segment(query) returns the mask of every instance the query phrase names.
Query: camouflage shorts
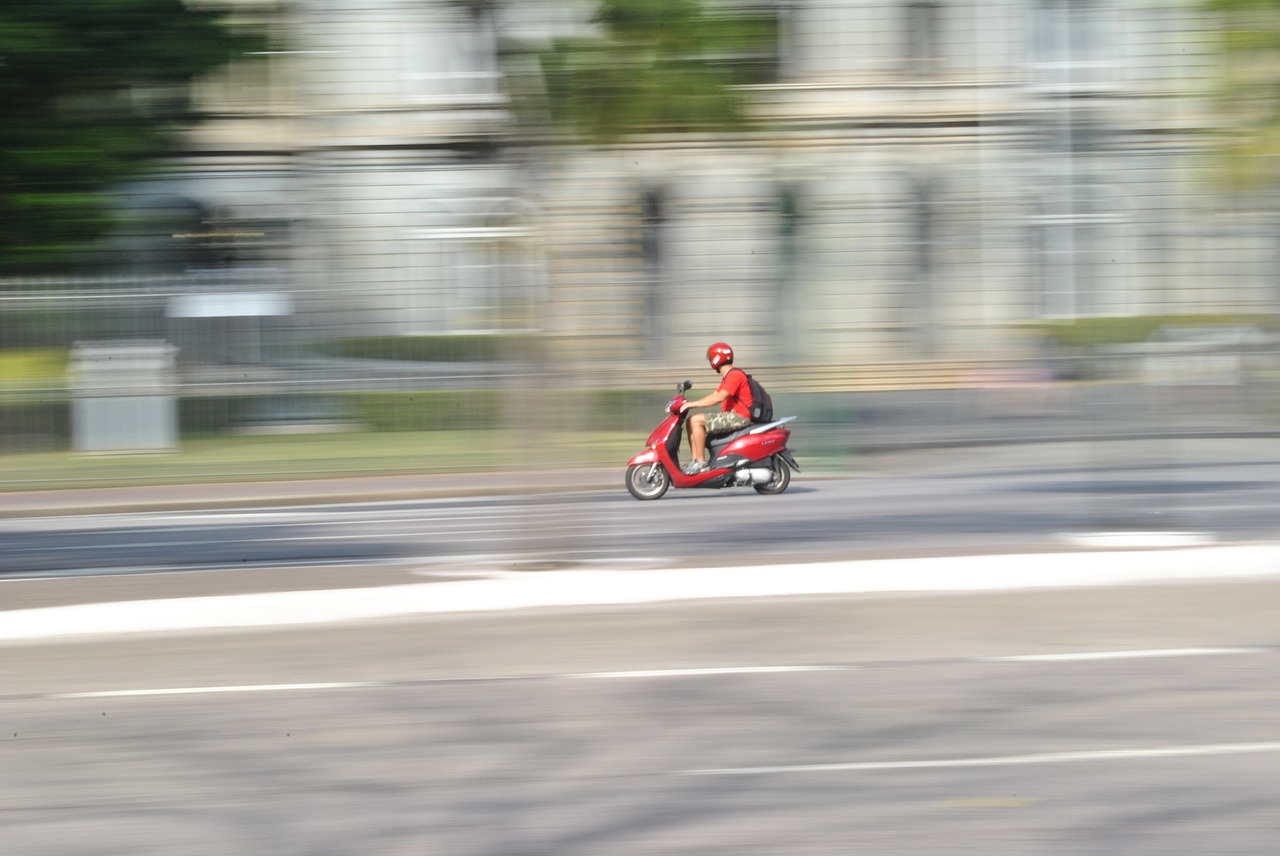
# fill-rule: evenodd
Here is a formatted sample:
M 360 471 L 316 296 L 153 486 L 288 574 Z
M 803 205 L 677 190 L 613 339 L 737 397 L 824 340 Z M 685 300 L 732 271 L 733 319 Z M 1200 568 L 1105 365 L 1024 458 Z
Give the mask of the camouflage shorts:
M 720 411 L 708 415 L 706 420 L 707 434 L 710 438 L 729 434 L 746 427 L 750 424 L 750 420 L 733 411 Z

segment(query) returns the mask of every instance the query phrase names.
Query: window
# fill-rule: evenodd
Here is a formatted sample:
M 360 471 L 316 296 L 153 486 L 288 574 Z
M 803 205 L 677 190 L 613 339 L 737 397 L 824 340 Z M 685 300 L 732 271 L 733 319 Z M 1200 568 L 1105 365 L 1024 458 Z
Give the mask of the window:
M 1031 29 L 1032 77 L 1037 87 L 1052 94 L 1072 94 L 1096 91 L 1111 86 L 1114 72 L 1110 51 L 1110 35 L 1114 22 L 1104 21 L 1099 4 L 1092 0 L 1035 0 Z
M 925 76 L 937 73 L 941 60 L 940 37 L 941 9 L 939 4 L 928 0 L 916 0 L 905 5 L 905 42 L 903 50 L 905 72 L 914 76 Z

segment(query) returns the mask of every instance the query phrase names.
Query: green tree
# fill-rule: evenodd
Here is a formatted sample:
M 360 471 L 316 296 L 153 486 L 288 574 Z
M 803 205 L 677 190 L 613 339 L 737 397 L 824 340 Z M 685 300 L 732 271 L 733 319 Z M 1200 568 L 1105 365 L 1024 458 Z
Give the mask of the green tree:
M 106 188 L 136 174 L 173 149 L 179 124 L 189 116 L 188 85 L 192 79 L 248 49 L 250 40 L 230 32 L 217 12 L 189 7 L 180 0 L 5 0 L 0 6 L 0 274 L 66 271 L 91 262 L 90 247 L 112 224 Z
M 1280 0 L 1207 0 L 1206 9 L 1221 20 L 1220 39 L 1222 70 L 1219 106 L 1225 123 L 1222 129 L 1221 164 L 1229 184 L 1239 189 L 1274 189 L 1280 180 L 1280 93 Z
M 600 37 L 560 40 L 539 56 L 544 77 L 550 117 L 558 126 L 567 127 L 594 143 L 610 143 L 632 133 L 661 132 L 723 131 L 744 128 L 747 123 L 746 102 L 737 85 L 771 80 L 776 53 L 777 19 L 772 13 L 705 7 L 697 0 L 602 0 L 592 21 L 601 29 Z

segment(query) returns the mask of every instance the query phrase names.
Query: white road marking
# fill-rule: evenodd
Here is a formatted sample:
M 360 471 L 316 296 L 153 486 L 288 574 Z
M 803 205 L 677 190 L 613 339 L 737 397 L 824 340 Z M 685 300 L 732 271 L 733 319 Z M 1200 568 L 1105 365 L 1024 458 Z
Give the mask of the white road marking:
M 563 677 L 575 679 L 614 679 L 725 675 L 833 671 L 846 671 L 852 668 L 846 666 L 818 665 L 813 666 L 766 666 L 645 670 L 571 674 Z
M 825 664 L 817 665 L 714 667 L 551 674 L 540 677 L 553 680 L 632 679 L 734 675 L 758 675 L 844 671 L 856 671 L 863 667 L 855 665 Z M 272 692 L 383 687 L 394 686 L 396 682 L 327 682 L 309 683 L 190 687 L 114 690 L 49 694 L 47 698 L 70 699 L 254 692 Z M 969 662 L 1042 662 L 1235 654 L 1270 653 L 1272 648 L 1194 648 L 1051 655 L 1021 655 L 974 659 Z M 485 681 L 503 679 L 494 677 L 479 677 L 470 680 Z M 451 681 L 456 678 L 440 678 Z M 893 762 L 907 764 L 917 762 Z
M 1216 542 L 1216 537 L 1210 533 L 1190 532 L 1136 532 L 1125 532 L 1062 533 L 1059 537 L 1064 542 L 1084 547 L 1110 549 L 1137 548 L 1169 548 L 1203 546 Z
M 1137 650 L 1123 650 L 1117 651 L 1021 655 L 981 658 L 985 662 L 1065 662 L 1174 657 L 1207 656 L 1268 653 L 1270 649 L 1253 647 L 1223 647 L 1219 648 L 1192 648 Z
M 384 520 L 369 524 L 359 524 L 358 532 L 288 536 L 274 535 L 263 537 L 248 534 L 254 530 L 274 527 L 258 526 L 241 526 L 237 528 L 247 533 L 242 537 L 224 538 L 213 535 L 201 539 L 173 540 L 125 541 L 118 545 L 89 544 L 28 548 L 31 553 L 62 553 L 95 552 L 121 547 L 132 549 L 199 547 L 215 544 L 219 546 L 302 542 L 367 541 L 394 539 L 416 540 L 426 538 L 443 539 L 451 543 L 481 543 L 527 537 L 531 533 L 543 532 L 545 528 L 532 522 L 515 519 L 511 524 L 492 531 L 479 531 L 472 534 L 464 534 L 467 530 L 457 528 L 454 520 Z M 142 534 L 181 534 L 193 532 L 208 533 L 207 527 L 175 527 L 171 528 L 154 528 L 132 531 L 131 536 Z M 290 530 L 321 526 L 331 529 L 339 529 L 349 524 L 311 522 L 288 525 Z M 596 525 L 590 521 L 559 526 L 561 533 L 592 530 Z M 421 528 L 409 531 L 381 531 L 379 527 L 415 522 L 421 524 Z
M 495 505 L 482 510 L 452 509 L 442 511 L 434 509 L 406 510 L 378 515 L 371 520 L 354 519 L 349 511 L 318 511 L 311 508 L 288 511 L 251 512 L 241 511 L 201 514 L 123 514 L 80 516 L 57 516 L 26 518 L 0 518 L 0 532 L 58 531 L 116 529 L 136 521 L 129 531 L 139 533 L 203 531 L 212 523 L 246 529 L 286 526 L 290 528 L 325 526 L 360 526 L 414 523 L 429 526 L 433 524 L 453 524 L 459 521 L 502 520 L 528 514 L 528 508 L 512 505 Z M 547 513 L 564 513 L 562 508 L 550 508 Z
M 86 699 L 232 693 L 303 691 L 316 690 L 375 688 L 396 686 L 396 682 L 328 682 L 313 683 L 178 687 L 92 691 L 48 694 L 42 697 L 53 699 Z M 631 679 L 664 677 L 786 673 L 830 671 L 846 671 L 857 667 L 833 665 L 723 667 L 584 673 L 570 673 L 539 676 L 545 679 Z M 484 681 L 503 679 L 494 677 L 480 677 L 467 680 Z M 455 678 L 441 678 L 440 680 L 454 682 Z
M 763 566 L 661 569 L 649 571 L 609 569 L 547 571 L 500 579 L 477 579 L 340 590 L 319 590 L 82 604 L 0 612 L 0 640 L 26 640 L 106 634 L 160 632 L 198 628 L 236 628 L 355 621 L 398 616 L 592 606 L 637 605 L 671 601 L 839 594 L 1014 590 L 1135 584 L 1158 581 L 1267 578 L 1280 576 L 1280 544 L 1254 545 L 1080 555 L 1069 553 L 894 559 Z
M 1280 752 L 1280 741 L 1254 743 L 1190 745 L 1110 750 L 1099 750 L 1003 756 L 924 760 L 840 763 L 686 770 L 678 771 L 678 775 L 718 776 L 832 772 L 860 772 L 1032 765 L 1100 761 L 1274 753 Z
M 126 542 L 118 546 L 133 548 L 186 547 L 216 545 L 220 546 L 240 544 L 269 544 L 291 542 L 334 541 L 351 541 L 406 538 L 407 539 L 419 538 L 429 533 L 419 531 L 407 532 L 380 532 L 366 529 L 359 532 L 344 534 L 256 537 L 222 538 L 213 537 L 196 540 L 170 540 L 139 542 Z M 79 552 L 102 551 L 113 547 L 100 544 L 87 544 L 85 545 L 61 545 L 51 548 L 40 548 L 32 552 Z
M 382 684 L 371 682 L 346 682 L 342 683 L 312 683 L 256 685 L 142 689 L 50 694 L 47 698 L 64 699 L 80 699 L 197 694 L 293 691 L 362 688 L 382 686 Z

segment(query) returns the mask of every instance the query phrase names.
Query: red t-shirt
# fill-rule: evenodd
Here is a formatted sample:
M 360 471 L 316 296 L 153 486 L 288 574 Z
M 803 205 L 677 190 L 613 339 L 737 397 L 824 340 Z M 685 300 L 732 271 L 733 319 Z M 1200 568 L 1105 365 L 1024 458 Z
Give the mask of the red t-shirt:
M 745 418 L 750 419 L 750 407 L 753 401 L 746 374 L 743 370 L 734 368 L 730 370 L 724 377 L 717 391 L 727 391 L 729 396 L 722 401 L 722 411 L 726 412 L 732 410 Z

